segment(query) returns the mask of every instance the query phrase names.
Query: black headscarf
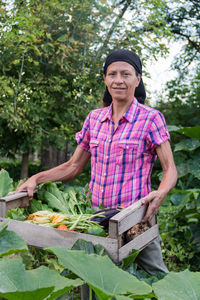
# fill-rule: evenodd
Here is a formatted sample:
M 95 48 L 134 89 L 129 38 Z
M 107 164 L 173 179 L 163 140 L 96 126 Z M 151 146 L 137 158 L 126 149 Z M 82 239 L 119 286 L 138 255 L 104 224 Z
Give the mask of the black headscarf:
M 142 64 L 140 59 L 138 55 L 135 53 L 129 50 L 123 49 L 119 50 L 116 50 L 110 53 L 107 58 L 104 65 L 104 75 L 106 75 L 107 67 L 114 62 L 121 61 L 127 62 L 128 63 L 133 66 L 137 73 L 141 74 L 142 76 Z M 142 79 L 141 79 L 139 84 L 137 88 L 135 89 L 135 93 L 134 95 L 138 101 L 139 102 L 143 104 L 144 104 L 146 97 L 146 93 L 144 85 Z M 107 86 L 104 94 L 103 101 L 104 102 L 108 105 L 110 105 L 112 101 L 112 98 L 107 88 Z

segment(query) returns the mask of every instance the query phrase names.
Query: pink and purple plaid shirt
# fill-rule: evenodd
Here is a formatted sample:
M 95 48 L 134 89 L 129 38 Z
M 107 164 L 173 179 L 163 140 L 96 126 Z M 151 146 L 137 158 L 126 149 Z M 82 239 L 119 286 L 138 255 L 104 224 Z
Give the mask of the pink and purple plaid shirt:
M 114 132 L 114 123 L 112 119 L 112 104 L 108 107 L 91 111 L 84 123 L 82 130 L 76 134 L 77 141 L 80 147 L 91 153 L 91 175 L 90 188 L 92 195 L 92 205 L 95 207 L 102 205 L 113 208 L 118 206 L 127 207 L 148 194 L 151 190 L 151 183 L 150 178 L 153 166 L 157 156 L 155 150 L 156 146 L 161 144 L 170 138 L 163 115 L 158 111 L 140 103 L 134 98 L 133 102 L 120 121 L 116 130 Z

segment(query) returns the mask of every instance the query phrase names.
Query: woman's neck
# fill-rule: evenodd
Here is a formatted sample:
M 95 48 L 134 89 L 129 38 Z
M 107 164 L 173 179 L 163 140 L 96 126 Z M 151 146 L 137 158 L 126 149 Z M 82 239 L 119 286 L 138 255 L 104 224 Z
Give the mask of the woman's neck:
M 133 101 L 129 102 L 119 101 L 113 101 L 112 112 L 112 118 L 115 124 L 116 125 L 117 125 L 119 121 L 131 105 Z

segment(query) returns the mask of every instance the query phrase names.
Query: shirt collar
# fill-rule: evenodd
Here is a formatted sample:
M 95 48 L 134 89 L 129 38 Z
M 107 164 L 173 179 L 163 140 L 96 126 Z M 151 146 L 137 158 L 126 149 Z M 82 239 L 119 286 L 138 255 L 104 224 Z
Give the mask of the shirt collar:
M 133 102 L 132 103 L 128 109 L 125 113 L 123 117 L 128 121 L 128 122 L 133 123 L 133 122 L 135 118 L 135 114 L 138 106 L 138 102 L 134 96 Z
M 110 106 L 109 106 L 105 109 L 105 113 L 101 120 L 101 122 L 103 122 L 107 120 L 107 119 L 112 120 L 112 102 Z
M 132 104 L 130 106 L 123 116 L 123 118 L 125 118 L 128 122 L 132 123 L 134 120 L 135 113 L 137 109 L 138 105 L 138 102 L 134 96 L 134 98 Z M 101 122 L 103 122 L 107 120 L 107 119 L 112 120 L 112 102 L 110 106 L 106 108 L 105 115 L 102 117 Z

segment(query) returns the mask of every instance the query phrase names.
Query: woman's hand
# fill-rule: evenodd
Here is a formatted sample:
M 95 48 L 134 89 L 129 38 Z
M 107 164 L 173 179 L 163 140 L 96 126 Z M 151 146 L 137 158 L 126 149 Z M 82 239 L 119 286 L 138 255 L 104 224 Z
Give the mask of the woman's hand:
M 25 192 L 27 192 L 30 200 L 34 197 L 33 196 L 35 190 L 37 186 L 37 182 L 35 176 L 30 177 L 26 182 L 25 182 L 19 185 L 16 190 L 16 193 Z
M 156 191 L 151 192 L 145 197 L 141 199 L 141 205 L 147 205 L 147 210 L 145 215 L 143 219 L 142 218 L 142 222 L 146 222 L 151 220 L 153 217 L 153 216 L 157 214 L 159 207 L 161 204 L 164 198 L 164 196 L 160 191 L 156 190 Z

